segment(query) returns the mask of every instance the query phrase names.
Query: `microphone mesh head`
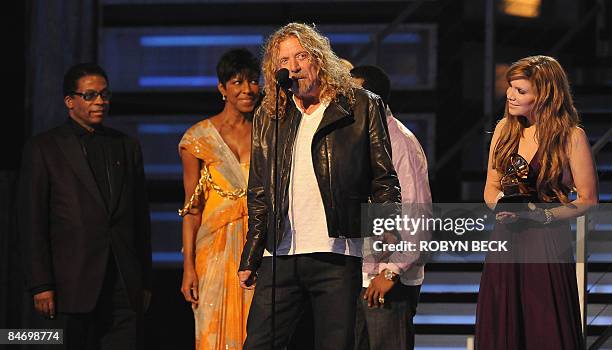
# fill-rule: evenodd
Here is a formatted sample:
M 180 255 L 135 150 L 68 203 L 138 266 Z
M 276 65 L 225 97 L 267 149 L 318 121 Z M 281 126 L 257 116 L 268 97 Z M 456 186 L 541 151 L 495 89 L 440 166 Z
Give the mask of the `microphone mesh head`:
M 279 69 L 275 74 L 275 78 L 277 86 L 278 84 L 282 89 L 287 89 L 291 87 L 292 83 L 291 79 L 289 77 L 289 73 L 288 69 L 284 68 L 281 68 L 283 69 Z

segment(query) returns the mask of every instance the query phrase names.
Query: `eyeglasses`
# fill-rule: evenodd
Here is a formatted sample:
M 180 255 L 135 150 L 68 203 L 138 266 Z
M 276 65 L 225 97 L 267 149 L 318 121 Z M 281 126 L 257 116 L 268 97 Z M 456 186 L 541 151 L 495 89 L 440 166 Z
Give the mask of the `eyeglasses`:
M 73 95 L 77 95 L 82 97 L 85 101 L 93 101 L 99 96 L 101 97 L 103 101 L 109 101 L 112 97 L 112 92 L 109 90 L 104 90 L 100 92 L 93 90 L 89 90 L 83 93 L 77 92 L 72 92 Z

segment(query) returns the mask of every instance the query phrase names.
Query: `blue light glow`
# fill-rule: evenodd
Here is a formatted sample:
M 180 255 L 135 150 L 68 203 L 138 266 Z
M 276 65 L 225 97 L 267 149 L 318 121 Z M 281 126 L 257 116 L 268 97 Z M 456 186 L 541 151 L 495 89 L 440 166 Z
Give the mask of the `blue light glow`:
M 219 35 L 149 35 L 140 37 L 140 45 L 144 47 L 197 47 L 220 46 L 258 46 L 263 43 L 264 39 L 262 35 L 225 34 Z M 332 44 L 364 44 L 370 41 L 370 33 L 334 33 L 327 36 Z M 385 43 L 416 44 L 420 43 L 422 39 L 420 35 L 416 33 L 396 33 L 388 36 L 382 41 Z
M 612 262 L 612 254 L 608 253 L 592 253 L 588 255 L 588 262 L 599 262 L 597 263 L 606 262 Z
M 612 324 L 612 316 L 600 316 L 596 317 L 591 316 L 587 317 L 587 324 L 590 325 L 604 326 L 608 326 Z
M 414 318 L 414 324 L 426 324 L 463 325 L 471 325 L 475 324 L 476 315 L 451 315 L 447 314 L 439 315 L 420 315 L 417 313 Z
M 587 287 L 588 293 L 595 293 L 608 294 L 612 293 L 612 285 L 608 284 L 599 284 L 594 286 L 591 284 Z
M 442 284 L 434 283 L 430 284 L 428 283 L 424 283 L 421 289 L 421 293 L 425 292 L 426 293 L 477 293 L 479 290 L 479 284 Z
M 595 224 L 594 226 L 594 230 L 597 231 L 608 231 L 612 230 L 612 224 Z M 576 230 L 576 224 L 574 223 L 570 224 L 571 230 Z
M 140 37 L 140 45 L 146 47 L 163 47 L 196 46 L 238 46 L 261 45 L 263 42 L 263 35 L 252 35 L 236 34 L 234 35 L 166 35 L 144 36 Z
M 214 87 L 218 85 L 218 78 L 215 76 L 144 76 L 139 78 L 139 85 L 142 87 Z
M 141 134 L 182 134 L 192 125 L 188 124 L 138 124 L 138 133 Z
M 145 173 L 150 174 L 181 174 L 182 172 L 182 166 L 179 164 L 146 164 L 144 165 L 145 171 Z
M 600 193 L 599 196 L 599 200 L 602 201 L 612 201 L 612 193 Z
M 152 211 L 150 215 L 151 217 L 151 221 L 155 221 L 160 222 L 158 221 L 173 222 L 181 222 L 182 218 L 179 216 L 177 212 L 171 211 Z
M 153 262 L 160 263 L 158 262 L 167 263 L 179 263 L 183 261 L 183 256 L 181 252 L 153 252 L 152 256 Z
M 328 37 L 332 45 L 337 44 L 365 44 L 370 42 L 371 34 L 365 33 L 335 33 L 333 34 L 329 34 Z M 417 34 L 413 33 L 402 33 L 398 34 L 392 34 L 386 37 L 383 41 L 383 43 L 389 43 L 412 44 L 416 44 L 421 42 L 421 36 Z

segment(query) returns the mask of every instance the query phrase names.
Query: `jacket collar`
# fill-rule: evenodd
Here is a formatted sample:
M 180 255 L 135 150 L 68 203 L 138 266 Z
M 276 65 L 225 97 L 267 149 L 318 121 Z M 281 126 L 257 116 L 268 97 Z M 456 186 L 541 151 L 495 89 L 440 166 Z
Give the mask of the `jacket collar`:
M 329 105 L 326 109 L 324 113 L 323 118 L 321 122 L 316 131 L 316 133 L 325 128 L 347 118 L 354 119 L 350 106 L 348 99 L 342 95 L 335 100 L 331 101 Z M 289 104 L 288 112 L 291 113 L 301 114 L 300 110 L 295 104 L 292 98 L 288 99 L 291 101 Z
M 316 133 L 336 123 L 345 119 L 354 119 L 348 100 L 345 96 L 339 96 L 337 99 L 331 102 L 325 111 L 322 121 L 317 129 Z

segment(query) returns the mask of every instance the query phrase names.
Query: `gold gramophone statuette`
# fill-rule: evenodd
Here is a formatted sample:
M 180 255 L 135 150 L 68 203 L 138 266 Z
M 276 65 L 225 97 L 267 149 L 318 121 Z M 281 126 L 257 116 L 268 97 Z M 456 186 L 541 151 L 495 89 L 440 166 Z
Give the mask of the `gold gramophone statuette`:
M 501 186 L 505 198 L 520 196 L 530 196 L 531 191 L 528 180 L 529 170 L 529 163 L 521 156 L 515 153 L 510 156 L 510 163 L 501 179 Z

